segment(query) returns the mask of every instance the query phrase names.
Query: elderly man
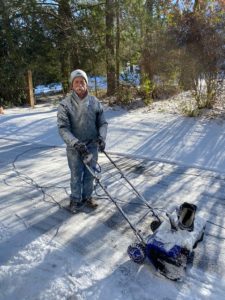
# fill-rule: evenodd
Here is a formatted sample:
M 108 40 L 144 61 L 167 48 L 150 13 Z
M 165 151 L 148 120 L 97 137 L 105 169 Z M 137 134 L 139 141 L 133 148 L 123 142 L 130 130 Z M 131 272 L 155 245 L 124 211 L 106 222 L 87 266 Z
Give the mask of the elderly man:
M 67 146 L 67 157 L 71 175 L 70 184 L 71 188 L 70 203 L 70 208 L 72 212 L 78 211 L 85 205 L 96 209 L 97 204 L 92 197 L 93 189 L 93 183 L 94 179 L 83 162 L 82 155 L 88 151 L 92 154 L 92 159 L 90 163 L 91 168 L 95 168 L 98 157 L 98 150 L 103 151 L 105 148 L 105 143 L 108 125 L 105 118 L 102 106 L 96 97 L 89 95 L 87 85 L 88 87 L 88 78 L 85 72 L 82 70 L 77 69 L 72 72 L 70 76 L 70 81 L 73 93 L 60 102 L 57 116 L 59 133 Z

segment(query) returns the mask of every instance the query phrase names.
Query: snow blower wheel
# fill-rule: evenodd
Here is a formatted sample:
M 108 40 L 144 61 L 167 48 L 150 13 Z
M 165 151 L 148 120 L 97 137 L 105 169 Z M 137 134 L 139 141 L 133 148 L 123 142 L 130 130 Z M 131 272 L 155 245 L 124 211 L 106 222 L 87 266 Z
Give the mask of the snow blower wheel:
M 130 245 L 127 250 L 128 256 L 129 254 L 130 259 L 136 263 L 141 264 L 143 263 L 146 257 L 146 253 L 145 248 L 142 244 L 138 243 L 133 243 L 135 244 Z

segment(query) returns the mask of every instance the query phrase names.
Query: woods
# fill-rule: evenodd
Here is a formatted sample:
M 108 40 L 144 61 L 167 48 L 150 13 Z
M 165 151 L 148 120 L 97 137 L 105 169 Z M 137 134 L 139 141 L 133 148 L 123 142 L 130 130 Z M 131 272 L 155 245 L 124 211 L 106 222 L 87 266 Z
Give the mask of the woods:
M 34 86 L 54 82 L 62 82 L 65 94 L 69 91 L 68 76 L 72 69 L 81 68 L 91 75 L 100 75 L 107 76 L 107 95 L 119 95 L 120 87 L 119 74 L 128 63 L 140 66 L 141 78 L 141 92 L 144 98 L 152 100 L 162 97 L 166 97 L 181 90 L 193 90 L 198 108 L 211 106 L 216 99 L 218 76 L 224 68 L 225 56 L 224 52 L 225 4 L 223 0 L 193 1 L 169 1 L 152 0 L 130 1 L 124 0 L 88 1 L 60 0 L 56 1 L 40 0 L 0 0 L 0 105 L 20 105 L 27 102 L 27 71 L 32 70 Z M 201 79 L 205 81 L 206 87 L 202 88 Z

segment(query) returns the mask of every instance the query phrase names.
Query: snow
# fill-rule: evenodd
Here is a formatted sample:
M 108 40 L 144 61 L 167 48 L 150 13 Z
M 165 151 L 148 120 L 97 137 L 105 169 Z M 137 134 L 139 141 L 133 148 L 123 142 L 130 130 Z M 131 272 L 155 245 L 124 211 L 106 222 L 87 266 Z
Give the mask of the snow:
M 9 300 L 44 299 L 48 300 L 99 299 L 165 299 L 224 299 L 225 281 L 225 226 L 224 221 L 225 181 L 225 121 L 207 120 L 203 118 L 187 118 L 172 114 L 152 112 L 141 109 L 129 112 L 118 108 L 106 108 L 106 115 L 109 122 L 109 128 L 107 140 L 107 151 L 137 189 L 154 209 L 160 214 L 169 211 L 186 201 L 198 205 L 198 214 L 207 221 L 205 239 L 196 247 L 193 264 L 188 267 L 183 282 L 172 282 L 159 275 L 151 264 L 137 265 L 128 259 L 126 248 L 136 240 L 132 230 L 113 204 L 104 194 L 98 186 L 97 190 L 99 207 L 94 211 L 71 215 L 65 208 L 68 203 L 69 190 L 69 174 L 65 152 L 65 146 L 57 133 L 56 120 L 57 107 L 53 105 L 36 105 L 35 109 L 25 108 L 6 109 L 4 115 L 0 115 L 0 183 L 1 187 L 0 202 L 0 299 Z M 123 208 L 132 221 L 145 235 L 151 233 L 149 225 L 153 219 L 147 208 L 128 187 L 104 155 L 100 153 L 99 162 L 102 168 L 101 179 L 107 189 Z
M 63 91 L 63 88 L 62 83 L 52 83 L 48 85 L 39 85 L 34 88 L 34 93 L 36 96 L 47 95 L 58 93 Z
M 168 251 L 177 245 L 190 251 L 192 251 L 193 248 L 195 244 L 201 237 L 204 230 L 205 223 L 206 223 L 204 219 L 199 217 L 200 216 L 195 217 L 194 227 L 193 231 L 190 232 L 186 230 L 181 230 L 178 226 L 178 222 L 177 213 L 174 211 L 171 215 L 172 218 L 173 216 L 174 223 L 178 229 L 176 230 L 171 230 L 171 227 L 169 219 L 166 219 L 159 228 L 154 236 L 154 239 L 161 242 L 164 244 L 164 248 L 167 252 Z M 152 235 L 150 239 L 153 239 Z

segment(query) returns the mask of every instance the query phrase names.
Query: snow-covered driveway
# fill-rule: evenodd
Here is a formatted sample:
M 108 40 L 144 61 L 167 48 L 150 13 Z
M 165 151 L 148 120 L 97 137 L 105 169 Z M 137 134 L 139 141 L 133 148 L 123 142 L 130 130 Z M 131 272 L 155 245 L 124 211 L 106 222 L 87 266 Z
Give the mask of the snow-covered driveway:
M 202 119 L 191 119 L 169 114 L 145 113 L 139 110 L 129 113 L 120 109 L 107 111 L 109 126 L 107 149 L 111 156 L 141 193 L 155 209 L 172 211 L 175 206 L 187 201 L 197 205 L 200 213 L 208 220 L 205 239 L 196 249 L 193 265 L 188 268 L 186 277 L 183 282 L 171 282 L 157 275 L 153 267 L 147 263 L 141 267 L 130 261 L 126 253 L 127 246 L 135 240 L 135 236 L 114 205 L 97 188 L 99 206 L 97 211 L 72 215 L 64 208 L 68 204 L 69 184 L 69 175 L 65 153 L 65 148 L 57 133 L 55 107 L 38 106 L 34 109 L 16 109 L 6 110 L 6 114 L 0 116 L 0 277 L 0 299 L 8 300 L 43 299 L 49 300 L 62 299 L 149 299 L 224 299 L 225 281 L 225 223 L 224 219 L 225 197 L 225 122 L 209 121 Z M 99 161 L 102 168 L 102 180 L 110 193 L 115 197 L 133 221 L 145 233 L 150 231 L 151 214 L 127 187 L 105 156 L 101 153 Z

